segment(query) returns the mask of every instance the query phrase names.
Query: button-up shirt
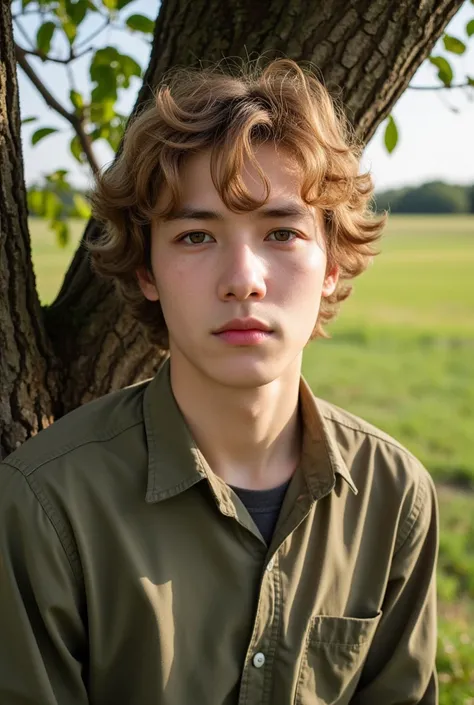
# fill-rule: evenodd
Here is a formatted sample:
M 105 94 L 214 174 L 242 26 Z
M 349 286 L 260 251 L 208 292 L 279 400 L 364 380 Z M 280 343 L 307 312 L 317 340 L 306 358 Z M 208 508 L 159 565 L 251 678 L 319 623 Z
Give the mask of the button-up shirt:
M 316 398 L 302 377 L 299 402 L 303 424 L 302 460 L 289 485 L 271 542 L 268 546 L 236 493 L 211 470 L 195 442 L 173 395 L 167 360 L 154 379 L 110 394 L 68 414 L 15 451 L 0 465 L 0 704 L 7 705 L 433 705 L 438 701 L 435 670 L 436 628 L 435 571 L 437 548 L 437 510 L 433 482 L 419 462 L 392 438 L 354 416 Z

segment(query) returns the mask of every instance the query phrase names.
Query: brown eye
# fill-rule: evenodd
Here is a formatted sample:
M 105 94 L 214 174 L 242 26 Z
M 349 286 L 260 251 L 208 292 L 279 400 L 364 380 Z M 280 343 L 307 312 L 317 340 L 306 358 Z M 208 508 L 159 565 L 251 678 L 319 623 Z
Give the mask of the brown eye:
M 272 232 L 269 237 L 273 235 L 275 236 L 275 241 L 285 243 L 291 242 L 296 237 L 296 233 L 294 231 L 290 230 L 283 229 L 279 229 Z
M 184 241 L 188 244 L 197 245 L 204 244 L 206 237 L 211 237 L 207 235 L 209 234 L 199 231 L 193 231 L 195 232 L 188 233 L 181 237 L 179 241 Z M 189 240 L 186 239 L 189 238 Z

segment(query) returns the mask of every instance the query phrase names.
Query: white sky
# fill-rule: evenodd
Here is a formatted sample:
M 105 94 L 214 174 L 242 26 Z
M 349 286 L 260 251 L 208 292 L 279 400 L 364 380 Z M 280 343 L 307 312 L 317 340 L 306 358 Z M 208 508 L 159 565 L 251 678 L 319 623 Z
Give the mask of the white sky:
M 363 166 L 372 170 L 377 190 L 395 186 L 419 183 L 437 178 L 456 183 L 474 183 L 474 90 L 469 91 L 471 98 L 464 90 L 424 91 L 408 89 L 399 100 L 393 111 L 399 130 L 399 142 L 394 152 L 388 156 L 383 143 L 383 124 L 379 128 L 365 151 Z M 38 116 L 40 121 L 23 126 L 23 144 L 25 164 L 25 177 L 28 184 L 41 179 L 41 175 L 63 167 L 70 170 L 72 182 L 85 187 L 89 182 L 88 169 L 79 165 L 69 154 L 68 145 L 72 135 L 69 125 L 48 107 L 19 68 L 20 101 L 22 117 Z M 150 47 L 142 35 L 106 30 L 95 42 L 96 46 L 115 45 L 118 49 L 135 57 L 143 67 L 147 63 Z M 32 63 L 56 98 L 68 107 L 69 85 L 65 68 L 58 64 L 44 64 L 38 59 L 33 59 Z M 468 51 L 462 56 L 448 55 L 455 73 L 455 83 L 464 81 L 467 74 L 474 78 L 474 36 L 468 44 Z M 467 1 L 447 28 L 447 32 L 466 41 L 465 28 L 468 21 L 474 18 L 474 6 Z M 88 94 L 88 56 L 74 63 L 74 79 L 77 89 Z M 438 85 L 435 67 L 425 61 L 412 80 L 412 85 Z M 127 7 L 128 15 L 138 12 L 155 18 L 160 0 L 136 0 Z M 34 147 L 30 145 L 30 135 L 41 126 L 59 127 L 63 132 L 47 138 Z M 139 79 L 134 79 L 131 88 L 122 96 L 118 107 L 125 113 L 131 112 L 139 86 Z M 113 155 L 108 145 L 96 143 L 96 152 L 101 165 L 109 162 Z M 24 30 L 33 38 L 36 33 L 37 24 L 34 18 L 25 18 L 22 23 Z M 80 37 L 87 37 L 98 24 L 94 20 L 82 23 Z M 25 39 L 17 32 L 17 40 L 25 47 Z M 19 0 L 15 0 L 13 10 L 18 9 Z M 436 47 L 435 53 L 443 53 L 442 47 Z M 54 48 L 60 53 L 61 46 L 53 44 Z

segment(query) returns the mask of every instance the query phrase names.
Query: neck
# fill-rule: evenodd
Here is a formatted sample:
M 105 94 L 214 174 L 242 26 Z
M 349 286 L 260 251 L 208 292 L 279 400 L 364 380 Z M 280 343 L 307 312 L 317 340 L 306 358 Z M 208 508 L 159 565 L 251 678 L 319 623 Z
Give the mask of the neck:
M 174 396 L 198 446 L 213 472 L 224 480 L 227 484 L 250 489 L 269 489 L 283 483 L 291 477 L 300 459 L 302 426 L 298 407 L 299 387 L 301 371 L 301 356 L 277 379 L 267 384 L 254 388 L 240 388 L 225 386 L 202 374 L 181 356 L 170 356 L 171 384 Z

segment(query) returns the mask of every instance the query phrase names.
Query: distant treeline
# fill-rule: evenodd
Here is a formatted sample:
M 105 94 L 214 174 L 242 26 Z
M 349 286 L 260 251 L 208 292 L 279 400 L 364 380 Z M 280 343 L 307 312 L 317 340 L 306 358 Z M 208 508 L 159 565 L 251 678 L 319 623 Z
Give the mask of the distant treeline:
M 454 185 L 439 181 L 431 181 L 416 187 L 405 187 L 377 193 L 375 197 L 376 207 L 378 211 L 388 210 L 393 213 L 424 214 L 474 213 L 474 184 L 469 186 Z M 86 192 L 80 190 L 66 191 L 49 184 L 45 186 L 33 185 L 28 189 L 28 193 L 46 190 L 55 192 L 57 196 L 68 209 L 73 206 L 75 194 L 86 198 Z M 45 215 L 35 209 L 35 199 L 29 198 L 30 216 L 37 217 Z
M 431 181 L 416 187 L 405 187 L 377 193 L 375 197 L 376 207 L 378 211 L 388 210 L 392 213 L 425 214 L 474 213 L 474 184 L 465 186 L 450 184 L 440 181 Z

